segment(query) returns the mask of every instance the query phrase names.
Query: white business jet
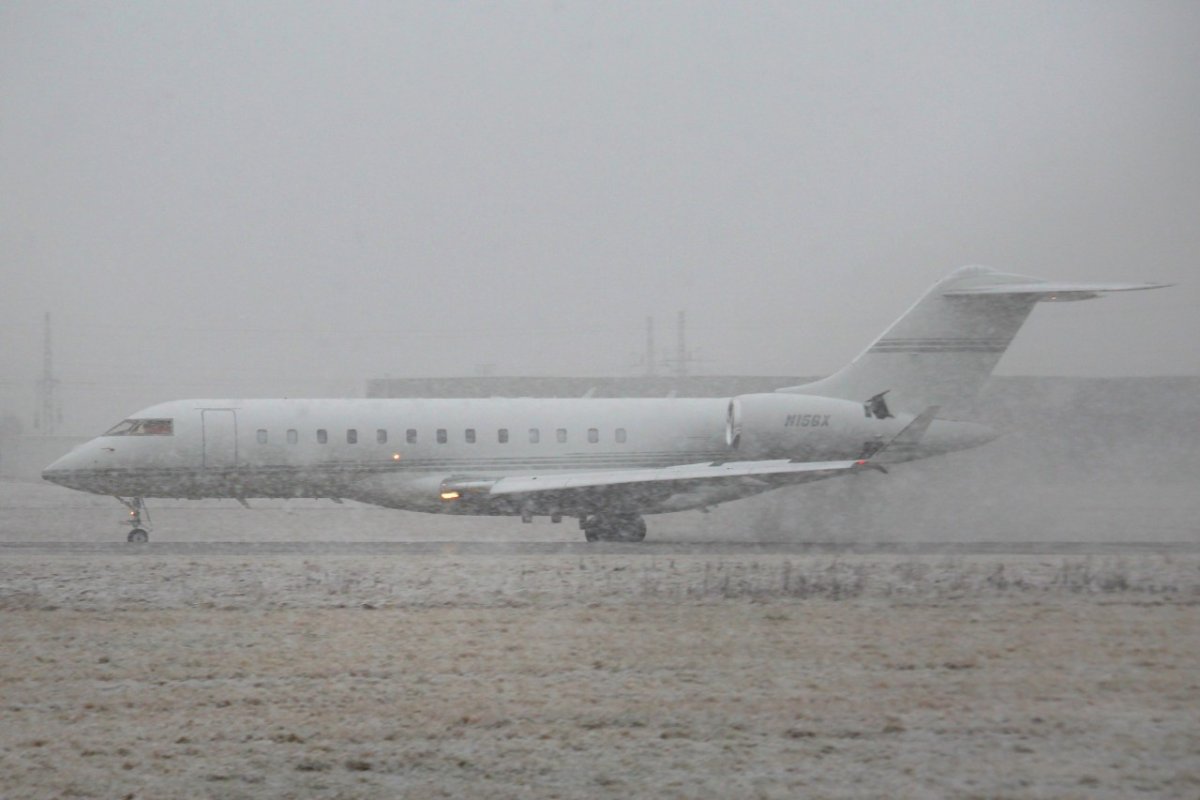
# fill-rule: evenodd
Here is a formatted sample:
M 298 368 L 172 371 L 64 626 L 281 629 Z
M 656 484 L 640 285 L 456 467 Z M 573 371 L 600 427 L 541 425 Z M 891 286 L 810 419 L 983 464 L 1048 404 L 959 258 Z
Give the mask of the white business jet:
M 50 465 L 42 477 L 70 488 L 115 496 L 130 509 L 129 542 L 147 542 L 143 498 L 343 498 L 393 508 L 436 513 L 577 518 L 588 541 L 642 541 L 647 533 L 643 515 L 698 509 L 776 489 L 978 446 L 996 437 L 993 429 L 961 419 L 1036 302 L 1084 300 L 1107 292 L 1159 288 L 1162 284 L 1085 284 L 1049 282 L 975 266 L 958 269 L 939 282 L 844 369 L 823 380 L 769 392 L 714 399 L 325 399 L 181 400 L 148 407 Z

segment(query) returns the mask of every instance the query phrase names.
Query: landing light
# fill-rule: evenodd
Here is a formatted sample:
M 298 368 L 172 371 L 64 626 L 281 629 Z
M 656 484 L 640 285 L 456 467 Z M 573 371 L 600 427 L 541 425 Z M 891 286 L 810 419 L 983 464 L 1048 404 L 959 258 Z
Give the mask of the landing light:
M 393 453 L 391 457 L 393 461 L 398 461 L 401 459 L 401 455 L 398 453 Z
M 440 494 L 441 499 L 445 501 L 449 501 L 457 499 L 460 497 L 460 492 L 452 490 L 447 491 L 442 491 Z

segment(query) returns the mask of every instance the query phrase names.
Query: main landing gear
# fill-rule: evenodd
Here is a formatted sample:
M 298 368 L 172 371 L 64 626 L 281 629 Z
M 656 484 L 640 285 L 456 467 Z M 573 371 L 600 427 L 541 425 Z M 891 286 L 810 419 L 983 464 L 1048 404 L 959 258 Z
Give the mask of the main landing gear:
M 640 542 L 645 539 L 647 527 L 643 518 L 636 514 L 618 514 L 606 515 L 594 514 L 580 518 L 580 525 L 588 542 L 604 541 L 615 542 Z
M 132 527 L 127 536 L 127 543 L 148 543 L 148 531 L 151 526 L 149 512 L 141 497 L 134 497 L 127 500 L 118 496 L 115 498 L 129 509 L 129 516 L 126 522 Z M 145 523 L 144 528 L 142 517 L 145 513 Z

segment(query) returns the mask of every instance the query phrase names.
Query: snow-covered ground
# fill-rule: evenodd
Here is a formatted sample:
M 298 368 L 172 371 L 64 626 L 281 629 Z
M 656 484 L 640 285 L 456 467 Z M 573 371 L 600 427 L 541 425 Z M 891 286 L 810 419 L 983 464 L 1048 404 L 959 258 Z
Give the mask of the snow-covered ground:
M 638 556 L 258 556 L 54 555 L 8 551 L 0 565 L 0 795 L 6 797 L 689 797 L 740 796 L 1179 797 L 1200 794 L 1200 689 L 1194 668 L 1200 654 L 1200 556 Z
M 1007 481 L 974 495 L 962 490 L 980 477 L 949 474 L 971 462 L 947 460 L 857 480 L 835 481 L 693 513 L 650 519 L 650 540 L 662 543 L 647 551 L 489 554 L 454 542 L 579 541 L 574 524 L 429 516 L 330 502 L 151 502 L 155 542 L 442 542 L 437 551 L 332 549 L 333 554 L 216 546 L 191 553 L 7 546 L 0 557 L 0 797 L 565 797 L 1175 797 L 1200 795 L 1200 553 L 1191 548 L 1121 555 L 869 555 L 732 550 L 685 555 L 689 541 L 872 541 L 1196 542 L 1197 493 L 1182 480 L 1128 483 Z M 0 482 L 0 542 L 120 542 L 123 513 L 116 501 L 37 483 Z

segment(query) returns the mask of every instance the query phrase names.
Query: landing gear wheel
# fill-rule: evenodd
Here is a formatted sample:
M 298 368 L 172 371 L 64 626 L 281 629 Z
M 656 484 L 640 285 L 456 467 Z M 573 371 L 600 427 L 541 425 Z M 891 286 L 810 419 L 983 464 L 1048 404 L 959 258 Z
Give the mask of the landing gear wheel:
M 116 495 L 116 499 L 129 509 L 129 515 L 126 523 L 130 525 L 131 529 L 127 536 L 127 543 L 148 543 L 148 529 L 151 528 L 149 514 L 142 497 L 133 497 L 128 500 Z M 143 513 L 145 517 L 145 527 L 143 527 Z
M 622 514 L 607 516 L 594 515 L 581 520 L 581 524 L 588 542 L 604 541 L 619 542 L 639 542 L 644 541 L 647 531 L 647 527 L 643 518 L 639 515 Z
M 647 533 L 647 527 L 643 518 L 638 516 L 631 519 L 627 525 L 623 526 L 622 532 L 624 535 L 623 541 L 634 542 L 640 542 L 644 541 Z
M 605 530 L 602 520 L 595 515 L 588 515 L 580 518 L 579 525 L 583 531 L 587 542 L 596 542 L 605 539 Z

